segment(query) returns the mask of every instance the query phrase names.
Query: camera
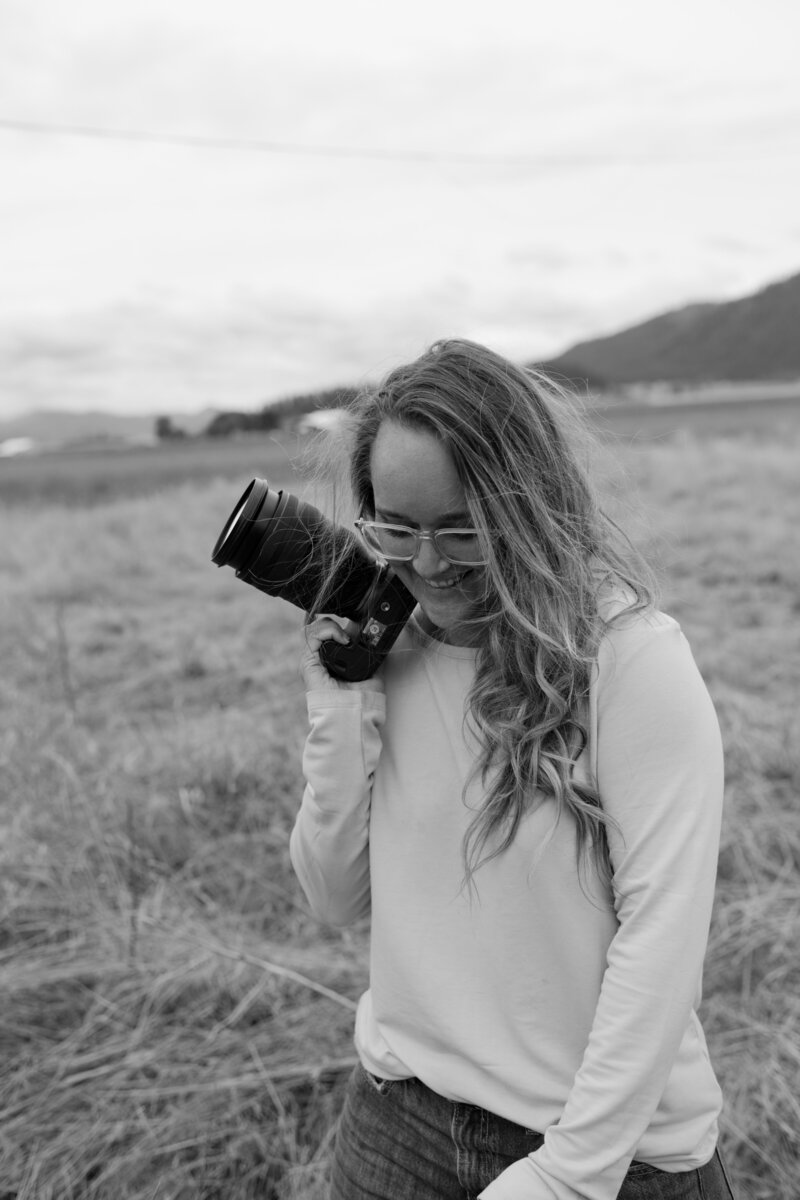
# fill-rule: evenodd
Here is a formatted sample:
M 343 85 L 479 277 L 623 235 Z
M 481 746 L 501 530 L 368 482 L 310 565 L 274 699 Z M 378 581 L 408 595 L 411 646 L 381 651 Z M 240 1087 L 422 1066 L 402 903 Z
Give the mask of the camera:
M 348 647 L 333 641 L 323 642 L 319 656 L 331 676 L 347 681 L 361 681 L 373 675 L 391 648 L 417 602 L 389 567 L 371 557 L 354 534 L 327 519 L 319 510 L 286 491 L 273 491 L 264 478 L 252 479 L 225 524 L 211 555 L 216 566 L 233 566 L 237 577 L 269 595 L 277 596 L 310 613 L 328 613 L 358 622 L 359 634 Z

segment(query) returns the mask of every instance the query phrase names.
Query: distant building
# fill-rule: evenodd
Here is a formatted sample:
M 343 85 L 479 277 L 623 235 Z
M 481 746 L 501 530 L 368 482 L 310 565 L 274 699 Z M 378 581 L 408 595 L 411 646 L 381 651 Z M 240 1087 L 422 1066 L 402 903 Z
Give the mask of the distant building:
M 8 438 L 0 442 L 0 458 L 7 457 L 12 457 L 33 452 L 36 448 L 36 444 L 33 438 L 26 436 Z
M 328 432 L 334 431 L 340 427 L 346 411 L 342 408 L 320 408 L 307 413 L 299 421 L 297 427 L 299 433 Z

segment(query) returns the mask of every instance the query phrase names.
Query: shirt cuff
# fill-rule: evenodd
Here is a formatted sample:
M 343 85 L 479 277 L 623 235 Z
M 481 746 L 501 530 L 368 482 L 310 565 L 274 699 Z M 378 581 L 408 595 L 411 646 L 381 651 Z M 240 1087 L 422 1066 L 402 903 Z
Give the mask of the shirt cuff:
M 569 1186 L 554 1179 L 548 1183 L 530 1158 L 524 1158 L 513 1163 L 508 1167 L 479 1194 L 478 1200 L 583 1200 L 582 1195 Z
M 361 709 L 367 714 L 374 713 L 380 716 L 385 715 L 386 695 L 381 691 L 372 691 L 357 689 L 320 689 L 306 692 L 307 707 L 309 715 L 314 711 L 329 709 Z

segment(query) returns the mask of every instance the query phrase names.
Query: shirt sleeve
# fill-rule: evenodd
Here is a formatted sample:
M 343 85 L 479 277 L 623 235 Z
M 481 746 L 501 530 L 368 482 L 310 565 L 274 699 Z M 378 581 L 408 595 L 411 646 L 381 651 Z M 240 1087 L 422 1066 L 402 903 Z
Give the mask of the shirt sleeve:
M 559 1122 L 545 1132 L 544 1146 L 530 1156 L 513 1164 L 481 1193 L 481 1200 L 614 1200 L 642 1136 L 652 1120 L 699 997 L 714 894 L 722 808 L 723 772 L 721 739 L 715 711 L 680 627 L 670 619 L 659 615 L 647 623 L 610 632 L 600 653 L 596 716 L 596 774 L 602 806 L 614 822 L 608 832 L 613 871 L 613 889 L 618 928 L 610 946 L 602 986 L 587 1047 Z
M 385 696 L 377 691 L 344 690 L 309 692 L 307 698 L 310 727 L 303 755 L 303 771 L 306 782 L 302 802 L 290 839 L 290 860 L 315 916 L 329 925 L 345 926 L 370 912 L 369 839 L 369 815 L 372 781 L 382 745 L 380 731 L 385 719 Z

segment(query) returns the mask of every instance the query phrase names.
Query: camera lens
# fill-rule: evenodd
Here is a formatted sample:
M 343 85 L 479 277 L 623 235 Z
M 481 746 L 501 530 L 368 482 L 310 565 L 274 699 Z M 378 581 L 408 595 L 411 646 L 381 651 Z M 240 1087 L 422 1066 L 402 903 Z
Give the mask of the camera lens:
M 328 612 L 357 621 L 376 576 L 376 565 L 353 534 L 329 521 L 315 508 L 288 492 L 271 490 L 266 480 L 254 479 L 247 487 L 224 526 L 212 553 L 212 560 L 217 566 L 230 565 L 235 569 L 237 576 L 267 594 L 278 596 L 306 611 Z

